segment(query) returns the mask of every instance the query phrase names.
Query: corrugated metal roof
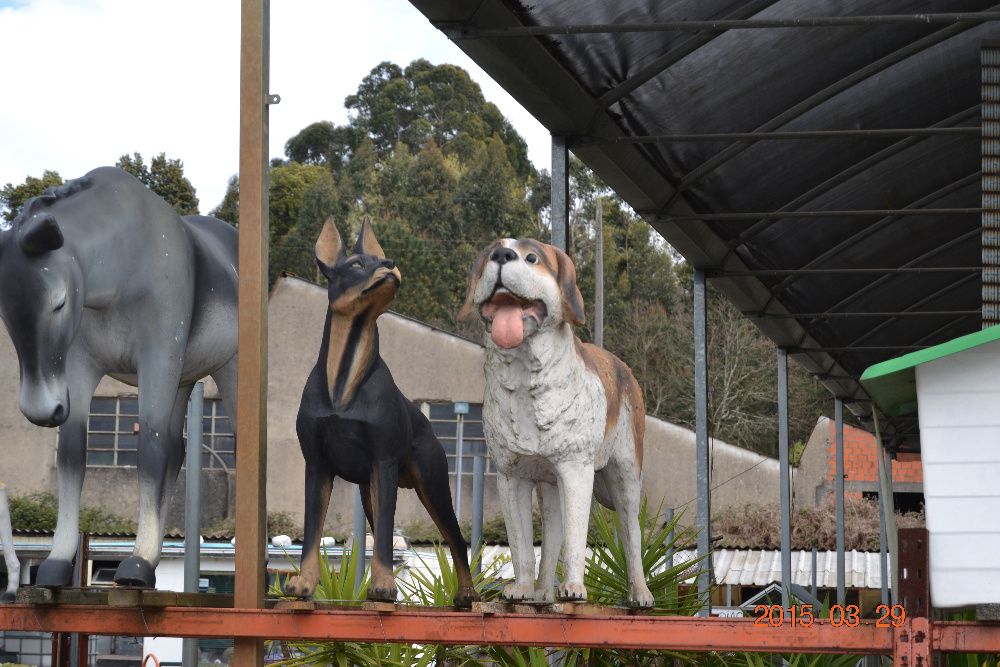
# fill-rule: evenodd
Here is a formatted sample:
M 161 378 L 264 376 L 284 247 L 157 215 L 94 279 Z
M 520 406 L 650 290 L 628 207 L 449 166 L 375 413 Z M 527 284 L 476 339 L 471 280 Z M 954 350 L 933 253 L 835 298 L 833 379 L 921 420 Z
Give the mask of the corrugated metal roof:
M 744 550 L 722 549 L 713 553 L 714 580 L 718 585 L 762 586 L 781 581 L 781 550 Z M 848 588 L 881 589 L 880 553 L 852 550 L 845 553 L 845 583 Z M 837 588 L 836 551 L 817 551 L 817 586 L 821 588 Z M 804 550 L 792 551 L 792 583 L 808 587 L 812 585 L 812 552 Z M 499 571 L 500 576 L 513 579 L 513 565 L 509 562 L 510 550 L 505 546 L 494 545 L 484 548 L 483 561 L 487 565 L 500 557 L 509 560 Z M 682 550 L 675 553 L 673 561 L 675 565 L 696 560 L 696 550 Z M 436 569 L 436 560 L 425 558 L 408 561 L 407 566 Z M 535 547 L 536 564 L 540 556 L 540 547 Z M 689 582 L 693 583 L 693 571 Z
M 410 0 L 553 134 L 566 137 L 571 150 L 640 214 L 693 265 L 715 276 L 715 285 L 766 334 L 838 396 L 860 417 L 871 412 L 857 379 L 868 366 L 917 347 L 937 344 L 981 328 L 980 54 L 983 43 L 997 35 L 996 13 L 954 21 L 934 12 L 992 12 L 996 7 L 986 0 L 957 0 L 943 4 L 926 0 L 861 0 L 840 3 L 823 0 L 573 0 L 480 0 Z M 697 21 L 746 20 L 753 24 L 609 31 L 603 27 Z M 914 431 L 914 420 L 895 417 L 885 433 Z M 703 138 L 706 133 L 757 133 L 752 136 Z M 763 134 L 808 132 L 790 141 Z M 590 26 L 570 34 L 544 27 Z M 818 25 L 802 18 L 833 19 Z

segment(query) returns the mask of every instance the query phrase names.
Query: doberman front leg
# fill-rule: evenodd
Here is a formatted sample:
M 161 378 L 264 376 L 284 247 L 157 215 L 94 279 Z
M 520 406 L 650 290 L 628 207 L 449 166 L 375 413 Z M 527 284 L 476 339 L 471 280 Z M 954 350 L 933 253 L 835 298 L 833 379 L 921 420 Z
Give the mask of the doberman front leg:
M 324 465 L 306 460 L 304 534 L 300 570 L 298 574 L 289 578 L 284 585 L 284 594 L 300 597 L 308 597 L 312 595 L 320 578 L 320 563 L 319 543 L 330 499 L 334 477 Z
M 372 509 L 375 517 L 374 536 L 374 553 L 371 565 L 371 581 L 368 591 L 368 599 L 382 601 L 395 602 L 398 593 L 393 573 L 392 550 L 394 519 L 398 489 L 399 465 L 397 459 L 384 459 L 374 462 L 370 480 L 370 492 L 375 501 Z

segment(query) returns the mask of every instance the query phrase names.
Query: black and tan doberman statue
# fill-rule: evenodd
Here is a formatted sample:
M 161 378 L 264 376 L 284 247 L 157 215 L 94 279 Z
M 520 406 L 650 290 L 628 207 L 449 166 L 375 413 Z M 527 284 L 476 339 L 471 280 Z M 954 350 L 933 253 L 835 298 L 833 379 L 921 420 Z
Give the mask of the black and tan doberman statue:
M 305 597 L 312 595 L 319 579 L 319 542 L 334 480 L 337 476 L 360 485 L 363 506 L 375 540 L 368 599 L 394 602 L 397 593 L 392 566 L 393 529 L 398 487 L 413 488 L 448 543 L 459 579 L 454 601 L 457 607 L 467 607 L 476 599 L 469 568 L 466 546 L 453 511 L 446 456 L 427 418 L 400 392 L 380 355 L 376 321 L 393 300 L 401 281 L 400 271 L 384 253 L 374 235 L 370 221 L 365 220 L 355 249 L 348 255 L 332 218 L 326 221 L 315 247 L 318 266 L 328 281 L 329 305 L 318 359 L 305 386 L 295 426 L 306 463 L 304 537 L 300 572 L 284 585 L 285 594 Z

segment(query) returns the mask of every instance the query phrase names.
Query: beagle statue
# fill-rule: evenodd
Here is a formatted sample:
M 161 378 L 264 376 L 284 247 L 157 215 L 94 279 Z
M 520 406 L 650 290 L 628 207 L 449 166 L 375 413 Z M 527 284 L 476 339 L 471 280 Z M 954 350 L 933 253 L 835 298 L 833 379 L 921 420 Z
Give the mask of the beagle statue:
M 586 320 L 573 262 L 563 251 L 531 239 L 501 239 L 484 249 L 471 268 L 467 297 L 460 318 L 476 310 L 487 327 L 483 419 L 487 446 L 497 468 L 498 487 L 516 578 L 503 592 L 505 599 L 552 601 L 557 561 L 563 548 L 564 575 L 555 596 L 560 600 L 581 601 L 588 596 L 583 580 L 588 523 L 592 497 L 620 513 L 630 586 L 629 605 L 651 607 L 654 601 L 646 583 L 641 560 L 641 534 L 638 520 L 641 498 L 641 469 L 645 411 L 641 391 L 628 366 L 609 352 L 578 340 L 572 329 Z M 538 487 L 543 525 L 542 554 L 536 581 L 532 531 L 532 490 Z

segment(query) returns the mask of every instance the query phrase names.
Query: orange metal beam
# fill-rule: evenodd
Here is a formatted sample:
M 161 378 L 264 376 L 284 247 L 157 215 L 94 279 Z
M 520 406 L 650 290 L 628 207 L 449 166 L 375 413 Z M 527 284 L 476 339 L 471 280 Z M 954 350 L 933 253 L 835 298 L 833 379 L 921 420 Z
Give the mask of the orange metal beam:
M 934 651 L 966 653 L 985 653 L 1000 654 L 1000 624 L 994 623 L 979 623 L 967 621 L 965 622 L 934 622 L 931 626 L 931 646 Z
M 110 635 L 256 638 L 485 645 L 515 645 L 605 647 L 647 649 L 879 654 L 893 654 L 896 631 L 866 623 L 854 628 L 838 627 L 816 621 L 810 628 L 755 626 L 752 619 L 705 618 L 653 616 L 583 616 L 496 614 L 444 611 L 438 613 L 399 611 L 389 613 L 355 610 L 322 610 L 312 611 L 194 608 L 122 608 L 66 605 L 54 606 L 9 605 L 0 608 L 0 628 L 31 631 L 73 631 Z M 978 636 L 965 635 L 967 639 L 979 641 Z

